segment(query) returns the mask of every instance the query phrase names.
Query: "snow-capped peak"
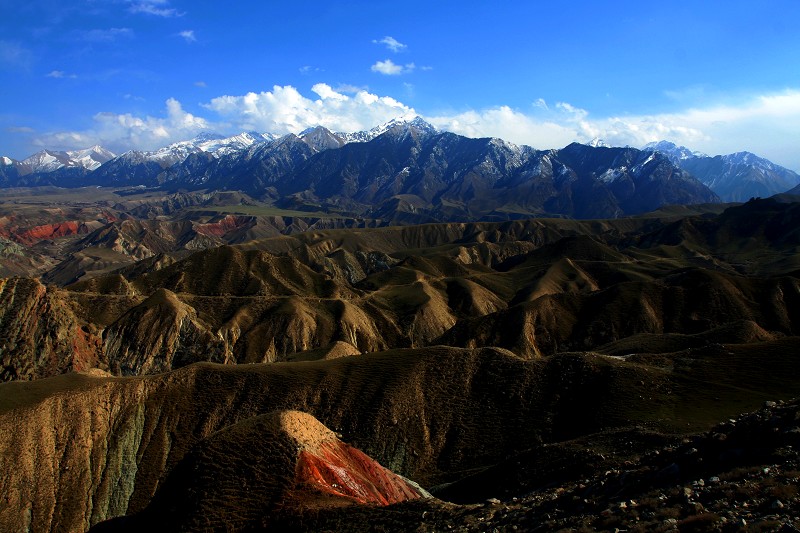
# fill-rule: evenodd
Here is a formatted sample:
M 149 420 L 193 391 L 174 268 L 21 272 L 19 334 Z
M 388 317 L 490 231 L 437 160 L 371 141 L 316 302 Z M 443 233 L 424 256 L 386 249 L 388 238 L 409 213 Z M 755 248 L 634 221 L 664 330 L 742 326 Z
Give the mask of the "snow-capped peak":
M 309 128 L 300 133 L 298 137 L 304 141 L 310 146 L 316 150 L 321 151 L 330 149 L 339 148 L 346 143 L 345 139 L 321 126 L 318 126 L 313 128 Z
M 5 156 L 1 156 L 3 157 L 0 159 L 4 165 L 13 165 L 15 161 Z
M 426 134 L 433 134 L 438 133 L 437 129 L 418 115 L 411 113 L 407 113 L 375 127 L 367 131 L 351 132 L 352 133 L 337 132 L 335 135 L 344 139 L 347 143 L 354 142 L 367 142 L 391 130 L 404 131 L 410 128 L 420 131 Z
M 723 161 L 730 164 L 742 164 L 771 170 L 777 165 L 750 152 L 743 151 L 722 156 Z
M 43 173 L 55 171 L 65 167 L 75 168 L 76 167 L 82 167 L 88 170 L 94 170 L 107 161 L 115 157 L 116 155 L 98 145 L 82 150 L 60 151 L 43 150 L 32 155 L 21 162 L 30 167 L 32 172 L 39 172 Z
M 662 140 L 662 141 L 648 143 L 642 149 L 646 151 L 655 151 L 660 152 L 667 156 L 674 162 L 682 161 L 699 157 L 707 157 L 706 154 L 697 151 L 693 151 L 683 146 L 679 146 L 669 141 Z
M 594 147 L 607 147 L 605 148 L 611 147 L 610 145 L 603 140 L 597 137 L 595 137 L 590 141 L 586 143 L 587 146 Z
M 114 153 L 98 145 L 82 150 L 68 151 L 66 153 L 73 164 L 67 166 L 80 166 L 89 170 L 94 170 L 106 162 L 117 156 Z

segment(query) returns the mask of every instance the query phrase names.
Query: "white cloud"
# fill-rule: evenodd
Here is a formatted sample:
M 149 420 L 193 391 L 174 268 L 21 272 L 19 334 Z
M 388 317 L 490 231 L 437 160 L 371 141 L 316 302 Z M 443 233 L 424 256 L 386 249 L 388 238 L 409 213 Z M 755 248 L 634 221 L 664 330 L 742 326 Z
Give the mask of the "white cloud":
M 35 145 L 55 149 L 65 149 L 84 148 L 97 143 L 119 152 L 131 149 L 154 149 L 176 141 L 190 138 L 205 130 L 210 129 L 210 123 L 205 119 L 184 111 L 181 105 L 177 100 L 171 98 L 166 101 L 165 117 L 138 117 L 131 114 L 98 113 L 93 117 L 94 123 L 92 128 L 82 131 L 56 132 L 42 136 L 35 141 Z
M 519 144 L 526 144 L 536 147 L 558 147 L 566 145 L 574 140 L 574 131 L 570 128 L 550 120 L 539 120 L 507 106 L 500 106 L 478 111 L 469 111 L 455 114 L 427 117 L 429 121 L 440 129 L 449 131 L 469 137 L 498 137 Z
M 413 113 L 413 109 L 390 97 L 376 95 L 360 89 L 351 96 L 335 90 L 327 84 L 320 83 L 313 86 L 312 91 L 320 98 L 312 99 L 304 96 L 292 86 L 275 86 L 272 90 L 258 93 L 253 92 L 240 96 L 222 96 L 215 98 L 204 107 L 220 115 L 236 131 L 253 130 L 283 134 L 291 132 L 297 133 L 309 127 L 320 125 L 335 131 L 357 131 L 370 128 L 404 114 Z
M 179 17 L 184 15 L 186 13 L 180 12 L 174 8 L 169 7 L 169 0 L 145 0 L 135 1 L 131 0 L 129 10 L 132 13 L 140 13 L 163 17 Z
M 301 67 L 298 70 L 301 74 L 306 75 L 317 72 L 323 72 L 323 69 L 322 69 L 318 67 L 314 67 L 309 65 L 305 65 Z
M 555 105 L 557 109 L 561 110 L 570 116 L 574 120 L 581 120 L 585 119 L 588 115 L 588 111 L 578 108 L 577 108 L 568 103 L 562 102 L 557 102 Z
M 406 44 L 401 43 L 394 38 L 390 36 L 385 36 L 383 39 L 371 41 L 376 44 L 384 44 L 390 50 L 394 52 L 399 52 L 407 48 Z
M 538 98 L 533 104 L 534 106 L 545 110 L 549 110 L 549 108 L 546 102 L 543 98 Z
M 416 68 L 414 63 L 410 63 L 405 65 L 396 65 L 391 59 L 387 59 L 384 61 L 379 61 L 372 65 L 370 69 L 374 72 L 377 72 L 384 75 L 398 75 L 410 73 Z
M 562 147 L 573 141 L 586 142 L 594 138 L 601 138 L 611 145 L 640 147 L 649 142 L 668 140 L 713 155 L 731 153 L 744 150 L 753 152 L 796 171 L 800 171 L 800 153 L 797 149 L 800 144 L 800 90 L 790 90 L 775 94 L 756 96 L 737 104 L 718 104 L 659 114 L 594 117 L 588 111 L 562 101 L 550 108 L 543 99 L 535 100 L 532 113 L 524 113 L 506 106 L 429 117 L 430 121 L 439 128 L 470 136 L 495 136 L 520 144 L 527 144 L 541 149 Z
M 483 109 L 425 115 L 426 119 L 441 129 L 472 137 L 499 137 L 518 144 L 525 144 L 541 149 L 560 148 L 574 141 L 585 142 L 598 137 L 612 145 L 640 147 L 648 142 L 666 139 L 712 155 L 748 150 L 797 171 L 800 167 L 800 90 L 788 90 L 780 93 L 757 96 L 735 104 L 720 104 L 649 115 L 629 115 L 597 117 L 587 110 L 566 102 L 549 105 L 542 99 L 535 100 L 525 111 L 502 105 Z M 164 116 L 137 116 L 130 114 L 99 113 L 95 115 L 93 128 L 85 131 L 55 133 L 39 138 L 39 146 L 57 149 L 82 148 L 98 142 L 119 151 L 135 148 L 151 149 L 189 138 L 204 130 L 232 133 L 251 130 L 280 134 L 297 133 L 309 127 L 320 125 L 335 131 L 353 131 L 366 130 L 399 116 L 417 114 L 414 109 L 391 97 L 374 94 L 363 88 L 347 86 L 335 88 L 319 82 L 311 88 L 312 96 L 305 96 L 292 86 L 275 86 L 269 91 L 219 96 L 202 105 L 208 117 L 196 116 L 185 111 L 176 99 L 167 100 Z
M 77 75 L 73 74 L 69 74 L 63 71 L 58 70 L 54 70 L 45 75 L 45 77 L 60 79 L 67 78 L 72 79 L 76 79 Z
M 195 82 L 194 83 L 193 85 L 200 88 L 203 88 L 207 87 L 207 83 L 205 81 L 199 80 Z
M 110 28 L 106 29 L 95 29 L 86 31 L 78 34 L 79 39 L 90 42 L 110 42 L 125 38 L 132 38 L 134 34 L 133 30 L 129 28 Z
M 368 86 L 361 87 L 348 84 L 339 84 L 334 90 L 340 93 L 351 94 L 355 94 L 361 91 L 368 91 Z
M 179 36 L 185 39 L 186 42 L 189 43 L 196 42 L 197 40 L 193 30 L 185 30 L 178 33 Z

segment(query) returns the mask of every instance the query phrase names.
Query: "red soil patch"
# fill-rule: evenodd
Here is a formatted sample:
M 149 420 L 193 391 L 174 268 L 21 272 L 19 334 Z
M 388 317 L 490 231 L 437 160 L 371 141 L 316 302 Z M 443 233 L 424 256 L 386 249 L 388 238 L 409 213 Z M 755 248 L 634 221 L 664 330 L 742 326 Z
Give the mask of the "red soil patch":
M 197 225 L 196 228 L 196 232 L 209 236 L 221 237 L 231 231 L 244 227 L 252 220 L 248 217 L 230 215 L 226 215 L 225 217 L 217 222 Z
M 388 505 L 422 497 L 419 491 L 405 480 L 384 467 L 359 450 L 337 440 L 321 443 L 315 451 L 301 450 L 296 468 L 296 483 L 309 485 L 327 494 L 342 497 L 350 498 L 362 504 Z
M 88 233 L 88 228 L 82 221 L 66 221 L 64 222 L 37 226 L 16 235 L 15 239 L 22 244 L 31 245 L 42 240 L 80 234 L 84 234 Z

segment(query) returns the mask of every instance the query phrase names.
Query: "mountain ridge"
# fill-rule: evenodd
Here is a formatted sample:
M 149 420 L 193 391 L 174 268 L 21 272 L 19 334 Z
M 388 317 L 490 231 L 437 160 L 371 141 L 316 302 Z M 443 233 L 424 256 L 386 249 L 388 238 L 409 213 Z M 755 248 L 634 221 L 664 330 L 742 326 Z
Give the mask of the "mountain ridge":
M 747 151 L 743 151 L 725 155 L 710 156 L 699 152 L 694 152 L 686 148 L 667 141 L 646 144 L 643 149 L 663 153 L 681 168 L 691 173 L 716 193 L 725 201 L 743 202 L 753 197 L 766 197 L 786 192 L 800 184 L 800 177 L 797 173 Z
M 20 163 L 4 157 L 0 170 L 0 186 L 51 185 L 63 187 L 94 186 L 140 186 L 170 191 L 201 190 L 239 191 L 283 209 L 339 213 L 345 216 L 388 219 L 400 223 L 505 219 L 535 216 L 562 216 L 585 219 L 633 215 L 669 205 L 699 204 L 718 201 L 717 191 L 723 200 L 738 201 L 785 192 L 800 182 L 799 175 L 748 152 L 710 157 L 666 141 L 648 144 L 644 149 L 610 147 L 598 140 L 585 144 L 573 143 L 561 149 L 537 150 L 495 138 L 470 138 L 437 129 L 418 116 L 409 115 L 358 133 L 337 133 L 320 126 L 285 136 L 248 132 L 226 137 L 210 132 L 150 152 L 130 151 L 99 164 L 84 152 L 70 152 L 84 163 L 62 163 L 59 153 L 43 152 Z M 659 160 L 646 155 L 664 154 Z

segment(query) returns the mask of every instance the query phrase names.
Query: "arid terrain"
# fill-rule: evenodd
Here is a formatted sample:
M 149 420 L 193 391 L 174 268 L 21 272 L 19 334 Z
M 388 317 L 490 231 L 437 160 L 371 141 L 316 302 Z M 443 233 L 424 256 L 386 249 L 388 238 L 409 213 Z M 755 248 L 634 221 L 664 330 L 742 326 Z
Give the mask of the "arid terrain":
M 552 218 L 391 226 L 384 220 L 282 210 L 237 193 L 119 191 L 76 189 L 69 193 L 43 188 L 5 194 L 0 221 L 0 258 L 5 278 L 0 281 L 0 491 L 0 522 L 7 531 L 246 531 L 368 531 L 737 530 L 794 531 L 799 524 L 800 391 L 800 204 L 792 197 L 752 200 L 743 204 L 671 207 L 635 217 L 591 220 Z

